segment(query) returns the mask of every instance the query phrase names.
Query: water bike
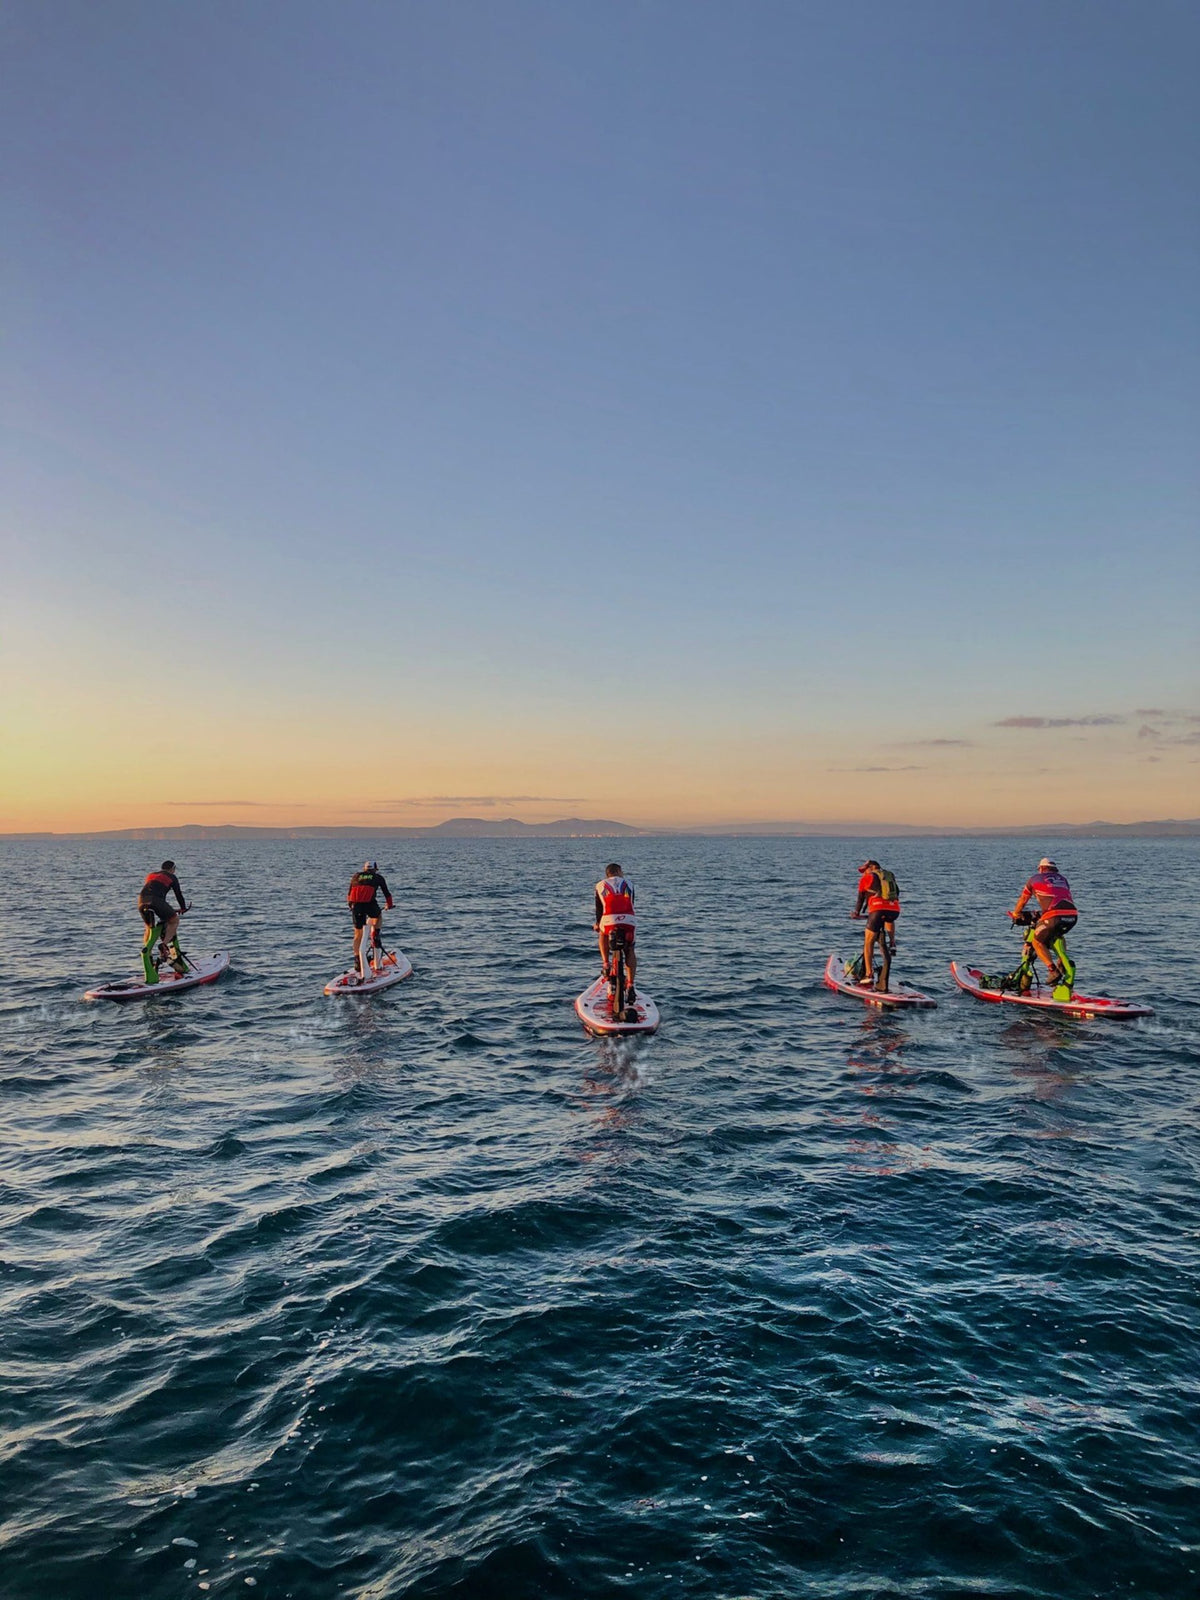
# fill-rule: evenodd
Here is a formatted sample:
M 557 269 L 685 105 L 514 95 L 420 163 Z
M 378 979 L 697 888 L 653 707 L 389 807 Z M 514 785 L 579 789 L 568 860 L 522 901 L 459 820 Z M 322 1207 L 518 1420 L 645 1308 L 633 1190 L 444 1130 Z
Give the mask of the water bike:
M 653 1000 L 630 984 L 626 965 L 628 950 L 624 928 L 612 929 L 609 945 L 609 969 L 575 1000 L 575 1010 L 585 1028 L 594 1035 L 652 1034 L 660 1025 L 659 1011 Z
M 902 987 L 882 991 L 875 988 L 874 973 L 869 980 L 865 975 L 864 959 L 861 953 L 848 963 L 835 952 L 830 955 L 823 976 L 824 985 L 834 991 L 855 997 L 867 1004 L 879 1008 L 936 1008 L 937 1001 L 918 990 Z
M 412 975 L 412 964 L 402 952 L 386 950 L 383 945 L 378 923 L 371 926 L 371 936 L 369 947 L 365 939 L 360 945 L 359 965 L 345 972 L 325 985 L 324 990 L 325 995 L 365 995 L 389 988 Z
M 123 1001 L 142 999 L 173 993 L 215 982 L 229 968 L 230 956 L 226 951 L 193 958 L 181 949 L 177 934 L 168 947 L 165 937 L 165 925 L 159 924 L 152 929 L 142 948 L 143 976 L 104 983 L 85 992 L 83 999 Z
M 1028 913 L 1012 919 L 1013 924 L 1024 929 L 1022 959 L 1014 970 L 1001 974 L 985 974 L 979 968 L 951 962 L 951 971 L 958 988 L 980 1000 L 1017 1004 L 1080 1018 L 1097 1017 L 1131 1018 L 1153 1015 L 1152 1008 L 1105 996 L 1080 995 L 1075 989 L 1076 967 L 1066 951 L 1064 936 L 1056 937 L 1051 946 L 1058 968 L 1058 980 L 1052 983 L 1044 983 L 1033 941 L 1033 932 L 1039 918 Z

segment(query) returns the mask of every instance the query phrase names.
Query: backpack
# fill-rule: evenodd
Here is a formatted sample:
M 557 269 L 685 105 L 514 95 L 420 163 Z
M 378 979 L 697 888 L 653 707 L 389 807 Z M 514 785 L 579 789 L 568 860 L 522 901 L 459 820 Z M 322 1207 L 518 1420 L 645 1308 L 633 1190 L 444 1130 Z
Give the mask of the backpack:
M 890 869 L 881 867 L 878 874 L 880 883 L 880 897 L 886 901 L 899 902 L 900 896 L 898 881 Z

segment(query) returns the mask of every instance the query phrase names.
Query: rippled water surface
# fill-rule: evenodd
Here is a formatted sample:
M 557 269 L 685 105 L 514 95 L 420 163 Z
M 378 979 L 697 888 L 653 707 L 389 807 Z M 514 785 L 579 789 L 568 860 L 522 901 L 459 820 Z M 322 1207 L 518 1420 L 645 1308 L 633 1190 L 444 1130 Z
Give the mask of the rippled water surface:
M 939 1010 L 884 1017 L 820 987 L 823 958 L 860 926 L 846 921 L 863 842 L 632 840 L 618 849 L 639 890 L 640 980 L 663 1009 L 657 1038 L 611 1045 L 582 1034 L 571 1001 L 595 974 L 590 896 L 608 841 L 402 843 L 380 861 L 401 902 L 391 925 L 416 968 L 413 980 L 368 1000 L 327 1000 L 321 985 L 347 964 L 349 848 L 334 841 L 173 844 L 194 912 L 183 925 L 190 950 L 231 949 L 232 969 L 217 986 L 126 1007 L 81 1004 L 89 983 L 136 970 L 136 886 L 167 847 L 118 842 L 0 844 L 0 1212 L 0 1592 L 6 1600 L 193 1596 L 743 1596 L 1190 1596 L 1200 1571 L 1200 1185 L 1196 845 L 1181 841 L 1063 843 L 1057 852 L 1084 912 L 1072 943 L 1082 986 L 1151 1001 L 1157 1015 L 1135 1023 L 1073 1022 L 978 1004 L 950 987 L 951 955 L 1003 969 L 1018 953 L 1003 914 L 1040 851 L 1017 841 L 925 840 L 878 846 L 905 890 L 896 977 L 936 993 Z

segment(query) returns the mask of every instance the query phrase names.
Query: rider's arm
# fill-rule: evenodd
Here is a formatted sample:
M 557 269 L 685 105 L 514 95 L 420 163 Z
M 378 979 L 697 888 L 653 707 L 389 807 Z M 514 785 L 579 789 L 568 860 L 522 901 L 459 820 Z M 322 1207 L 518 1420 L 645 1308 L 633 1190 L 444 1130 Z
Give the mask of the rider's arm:
M 856 918 L 861 916 L 867 905 L 871 892 L 877 887 L 878 879 L 872 874 L 860 880 L 852 917 Z
M 394 906 L 393 899 L 385 879 L 382 874 L 376 873 L 376 887 L 382 890 L 385 897 L 386 909 L 391 910 Z
M 1014 920 L 1020 917 L 1025 907 L 1032 896 L 1033 892 L 1028 882 L 1022 890 L 1011 915 Z
M 184 895 L 178 878 L 172 873 L 168 891 L 174 893 L 176 898 L 181 912 L 187 911 L 187 907 Z
M 594 926 L 599 927 L 603 914 L 603 909 L 600 895 L 598 892 L 594 894 Z

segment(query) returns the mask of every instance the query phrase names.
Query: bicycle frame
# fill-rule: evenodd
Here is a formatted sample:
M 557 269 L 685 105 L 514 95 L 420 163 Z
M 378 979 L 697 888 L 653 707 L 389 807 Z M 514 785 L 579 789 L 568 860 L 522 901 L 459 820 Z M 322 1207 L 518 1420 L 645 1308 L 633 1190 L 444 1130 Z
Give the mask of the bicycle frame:
M 1037 920 L 1025 916 L 1016 924 L 1025 928 L 1022 959 L 1012 975 L 1019 992 L 1025 992 L 1034 987 L 1042 988 L 1037 955 L 1033 941 Z M 1076 966 L 1067 953 L 1064 935 L 1060 934 L 1052 943 L 1050 948 L 1057 961 L 1062 978 L 1052 991 L 1052 997 L 1057 1000 L 1068 1000 L 1072 997 L 1076 973 Z
M 626 997 L 628 986 L 626 962 L 627 946 L 625 929 L 615 927 L 609 934 L 609 971 L 608 976 L 613 1018 L 617 1020 L 625 1020 Z
M 377 921 L 369 921 L 362 930 L 363 936 L 360 942 L 356 966 L 359 981 L 365 984 L 371 976 L 379 977 L 388 966 L 399 966 L 396 953 L 385 948 L 382 936 L 382 918 Z
M 141 950 L 144 971 L 147 984 L 152 984 L 158 981 L 159 968 L 165 963 L 171 965 L 176 972 L 185 971 L 189 961 L 180 946 L 178 928 L 169 944 L 166 935 L 167 923 L 163 922 L 147 927 Z

